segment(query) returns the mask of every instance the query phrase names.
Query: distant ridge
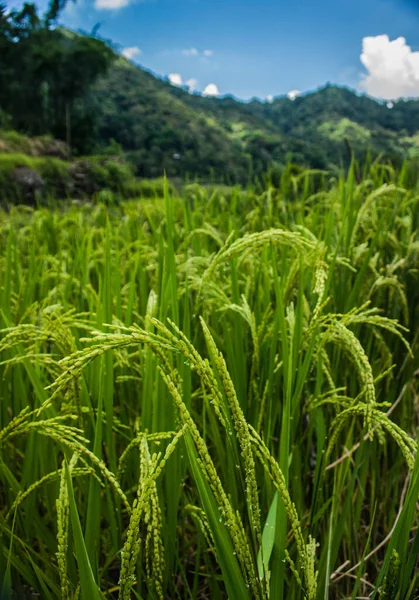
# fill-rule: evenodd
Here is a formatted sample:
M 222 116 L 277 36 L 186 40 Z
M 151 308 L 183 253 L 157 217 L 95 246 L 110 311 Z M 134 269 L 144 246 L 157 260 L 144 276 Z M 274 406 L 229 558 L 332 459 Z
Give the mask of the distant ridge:
M 271 103 L 254 99 L 245 103 L 231 96 L 205 97 L 175 86 L 123 58 L 118 58 L 107 75 L 95 87 L 89 99 L 99 115 L 98 136 L 103 145 L 113 139 L 121 145 L 141 176 L 160 176 L 164 169 L 170 175 L 212 177 L 236 181 L 246 180 L 249 175 L 258 175 L 273 167 L 282 165 L 289 161 L 316 168 L 333 169 L 348 161 L 344 138 L 348 139 L 352 149 L 360 158 L 369 150 L 373 156 L 381 154 L 399 162 L 406 156 L 419 156 L 419 100 L 396 101 L 390 109 L 382 102 L 343 87 L 328 84 L 316 91 L 303 94 L 292 100 L 285 97 L 275 97 Z

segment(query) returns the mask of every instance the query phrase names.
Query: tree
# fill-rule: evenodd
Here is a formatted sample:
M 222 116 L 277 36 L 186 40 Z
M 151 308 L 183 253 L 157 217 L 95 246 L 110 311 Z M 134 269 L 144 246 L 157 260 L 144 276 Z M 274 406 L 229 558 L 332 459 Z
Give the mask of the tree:
M 84 135 L 76 137 L 78 149 L 82 151 L 94 132 L 94 117 L 86 104 L 83 108 L 78 101 L 85 96 L 89 89 L 99 76 L 105 74 L 113 59 L 114 53 L 109 44 L 100 39 L 73 33 L 56 26 L 60 13 L 65 6 L 67 0 L 52 0 L 45 15 L 41 20 L 34 4 L 25 3 L 21 10 L 7 13 L 5 5 L 0 5 L 0 109 L 11 115 L 13 125 L 18 129 L 33 134 L 49 133 L 56 137 L 69 141 L 71 129 L 76 129 L 78 122 L 84 126 L 80 128 Z

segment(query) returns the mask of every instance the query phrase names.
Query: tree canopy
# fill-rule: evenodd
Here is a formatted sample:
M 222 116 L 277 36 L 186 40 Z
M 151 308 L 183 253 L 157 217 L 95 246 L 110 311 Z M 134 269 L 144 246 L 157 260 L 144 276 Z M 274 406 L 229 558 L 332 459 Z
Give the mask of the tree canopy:
M 65 5 L 65 0 L 52 0 L 43 18 L 38 13 L 34 3 L 25 3 L 21 9 L 8 12 L 4 4 L 0 4 L 0 108 L 11 116 L 13 127 L 33 135 L 49 133 L 53 136 L 71 141 L 73 146 L 83 147 L 94 134 L 95 125 L 93 112 L 86 103 L 80 101 L 98 77 L 105 74 L 115 55 L 110 46 L 102 40 L 85 35 L 74 34 L 57 26 L 58 17 Z

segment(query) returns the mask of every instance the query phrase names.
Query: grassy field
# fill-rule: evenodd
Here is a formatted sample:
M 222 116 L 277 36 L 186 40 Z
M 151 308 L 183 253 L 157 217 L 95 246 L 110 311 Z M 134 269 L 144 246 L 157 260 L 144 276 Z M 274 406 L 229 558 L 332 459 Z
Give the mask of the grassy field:
M 317 600 L 353 598 L 414 599 L 419 597 L 418 557 L 419 553 L 418 359 L 419 275 L 419 187 L 406 166 L 399 172 L 377 163 L 335 179 L 309 170 L 260 193 L 186 187 L 183 196 L 127 201 L 118 206 L 70 205 L 56 209 L 17 207 L 0 213 L 0 598 L 154 599 Z

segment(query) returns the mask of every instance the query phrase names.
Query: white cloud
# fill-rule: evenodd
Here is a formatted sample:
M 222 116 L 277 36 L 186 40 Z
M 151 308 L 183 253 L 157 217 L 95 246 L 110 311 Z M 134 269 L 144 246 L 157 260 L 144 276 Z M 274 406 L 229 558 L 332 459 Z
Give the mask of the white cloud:
M 199 83 L 199 81 L 195 78 L 191 78 L 186 81 L 186 85 L 188 86 L 189 90 L 191 93 L 196 90 Z
M 266 98 L 266 100 L 268 103 L 272 103 L 274 98 L 273 95 L 269 94 L 271 95 L 268 95 Z
M 360 83 L 360 88 L 372 96 L 388 99 L 394 99 L 402 97 L 412 97 L 419 96 L 419 51 L 412 51 L 411 47 L 407 45 L 405 37 L 400 37 L 390 42 L 389 35 L 380 35 L 373 37 L 363 37 L 361 61 L 369 73 L 364 75 Z
M 220 94 L 217 84 L 211 83 L 204 88 L 203 92 L 202 92 L 204 96 L 219 96 Z
M 171 84 L 175 86 L 182 86 L 183 84 L 182 78 L 180 74 L 176 73 L 170 73 L 168 76 L 168 78 Z
M 130 0 L 96 0 L 95 3 L 95 8 L 100 9 L 107 10 L 111 10 L 120 9 L 126 7 L 130 2 Z
M 288 92 L 287 96 L 290 100 L 294 101 L 301 93 L 301 91 L 297 90 L 292 90 Z
M 135 46 L 136 47 L 128 47 L 123 49 L 122 52 L 122 56 L 123 56 L 129 60 L 132 60 L 139 56 L 142 52 L 141 49 Z
M 198 56 L 199 53 L 197 49 L 195 48 L 191 48 L 187 49 L 184 49 L 181 51 L 183 55 L 189 57 L 193 57 Z
M 390 101 L 388 102 L 387 102 L 386 106 L 388 107 L 386 108 L 392 109 L 394 105 L 394 103 Z
M 213 56 L 213 50 L 207 49 L 201 52 L 197 48 L 193 47 L 185 49 L 181 50 L 182 55 L 186 56 L 187 57 L 195 57 L 202 56 L 208 58 Z

